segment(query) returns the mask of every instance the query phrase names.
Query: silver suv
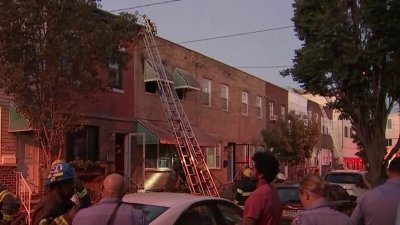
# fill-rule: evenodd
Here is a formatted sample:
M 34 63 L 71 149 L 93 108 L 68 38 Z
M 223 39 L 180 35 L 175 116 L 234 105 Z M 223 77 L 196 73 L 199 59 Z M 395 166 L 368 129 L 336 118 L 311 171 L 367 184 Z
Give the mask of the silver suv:
M 358 198 L 366 191 L 370 188 L 370 184 L 367 179 L 366 176 L 367 172 L 366 171 L 354 170 L 333 170 L 335 171 L 331 171 L 325 176 L 325 180 L 330 183 L 341 185 L 349 194 L 357 197 Z

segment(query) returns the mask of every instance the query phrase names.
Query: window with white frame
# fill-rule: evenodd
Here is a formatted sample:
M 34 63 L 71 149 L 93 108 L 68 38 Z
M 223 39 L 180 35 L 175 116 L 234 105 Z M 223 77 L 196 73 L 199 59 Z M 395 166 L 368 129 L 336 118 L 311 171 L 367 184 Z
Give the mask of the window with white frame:
M 242 105 L 241 109 L 242 115 L 248 115 L 248 93 L 244 91 L 242 91 L 241 94 L 241 99 Z
M 256 96 L 256 108 L 257 118 L 262 118 L 262 98 L 260 96 Z
M 220 93 L 221 103 L 221 109 L 224 111 L 228 111 L 228 106 L 229 108 L 228 104 L 229 96 L 228 98 L 229 94 L 229 89 L 228 85 L 222 84 L 221 85 Z
M 220 169 L 221 167 L 221 145 L 219 144 L 216 146 L 204 147 L 202 148 L 206 158 L 207 166 L 211 169 Z
M 202 101 L 203 105 L 211 107 L 211 80 L 203 78 L 202 83 Z
M 275 119 L 274 112 L 274 102 L 270 101 L 269 104 L 269 110 L 270 120 L 275 120 L 274 117 Z
M 388 146 L 392 146 L 392 139 L 386 139 L 387 145 Z
M 122 70 L 119 56 L 118 54 L 111 57 L 110 56 L 109 67 L 109 74 L 108 79 L 109 87 L 122 90 Z

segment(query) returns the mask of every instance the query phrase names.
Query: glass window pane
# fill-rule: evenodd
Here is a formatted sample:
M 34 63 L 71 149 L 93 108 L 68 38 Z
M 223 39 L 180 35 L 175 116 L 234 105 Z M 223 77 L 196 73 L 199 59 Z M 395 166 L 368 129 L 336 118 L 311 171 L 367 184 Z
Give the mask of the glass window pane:
M 233 225 L 242 224 L 242 210 L 239 208 L 233 205 L 223 204 L 217 204 L 217 206 L 222 216 L 225 223 L 225 224 L 229 225 Z
M 190 208 L 183 213 L 175 224 L 176 225 L 218 225 L 212 209 L 205 205 L 198 205 L 191 208 Z

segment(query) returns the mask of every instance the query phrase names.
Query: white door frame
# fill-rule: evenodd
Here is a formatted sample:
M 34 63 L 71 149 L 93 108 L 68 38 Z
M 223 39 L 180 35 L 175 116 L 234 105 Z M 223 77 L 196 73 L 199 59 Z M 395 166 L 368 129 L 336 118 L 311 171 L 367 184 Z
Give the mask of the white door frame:
M 132 138 L 141 136 L 142 138 L 142 164 L 141 168 L 142 168 L 141 174 L 143 182 L 143 184 L 137 185 L 138 189 L 143 189 L 144 191 L 145 171 L 145 149 L 146 137 L 145 133 L 129 133 L 125 136 L 124 161 L 124 177 L 126 185 L 130 188 L 132 180 L 131 174 L 131 170 L 132 148 L 133 147 Z

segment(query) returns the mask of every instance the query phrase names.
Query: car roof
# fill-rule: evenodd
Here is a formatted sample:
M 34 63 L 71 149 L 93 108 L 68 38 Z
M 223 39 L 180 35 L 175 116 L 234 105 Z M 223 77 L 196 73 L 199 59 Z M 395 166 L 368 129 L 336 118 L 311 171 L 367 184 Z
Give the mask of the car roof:
M 329 172 L 328 173 L 328 174 L 333 173 L 357 173 L 361 174 L 366 173 L 366 171 L 358 170 L 334 170 Z
M 275 187 L 278 188 L 297 188 L 299 187 L 299 183 L 297 182 L 286 182 L 288 183 L 275 184 Z
M 122 201 L 128 203 L 134 203 L 152 205 L 167 207 L 171 207 L 177 204 L 189 204 L 204 200 L 220 200 L 221 198 L 214 197 L 208 196 L 200 196 L 184 193 L 180 193 L 158 192 L 147 192 L 145 193 L 133 193 L 127 194 L 123 197 Z

